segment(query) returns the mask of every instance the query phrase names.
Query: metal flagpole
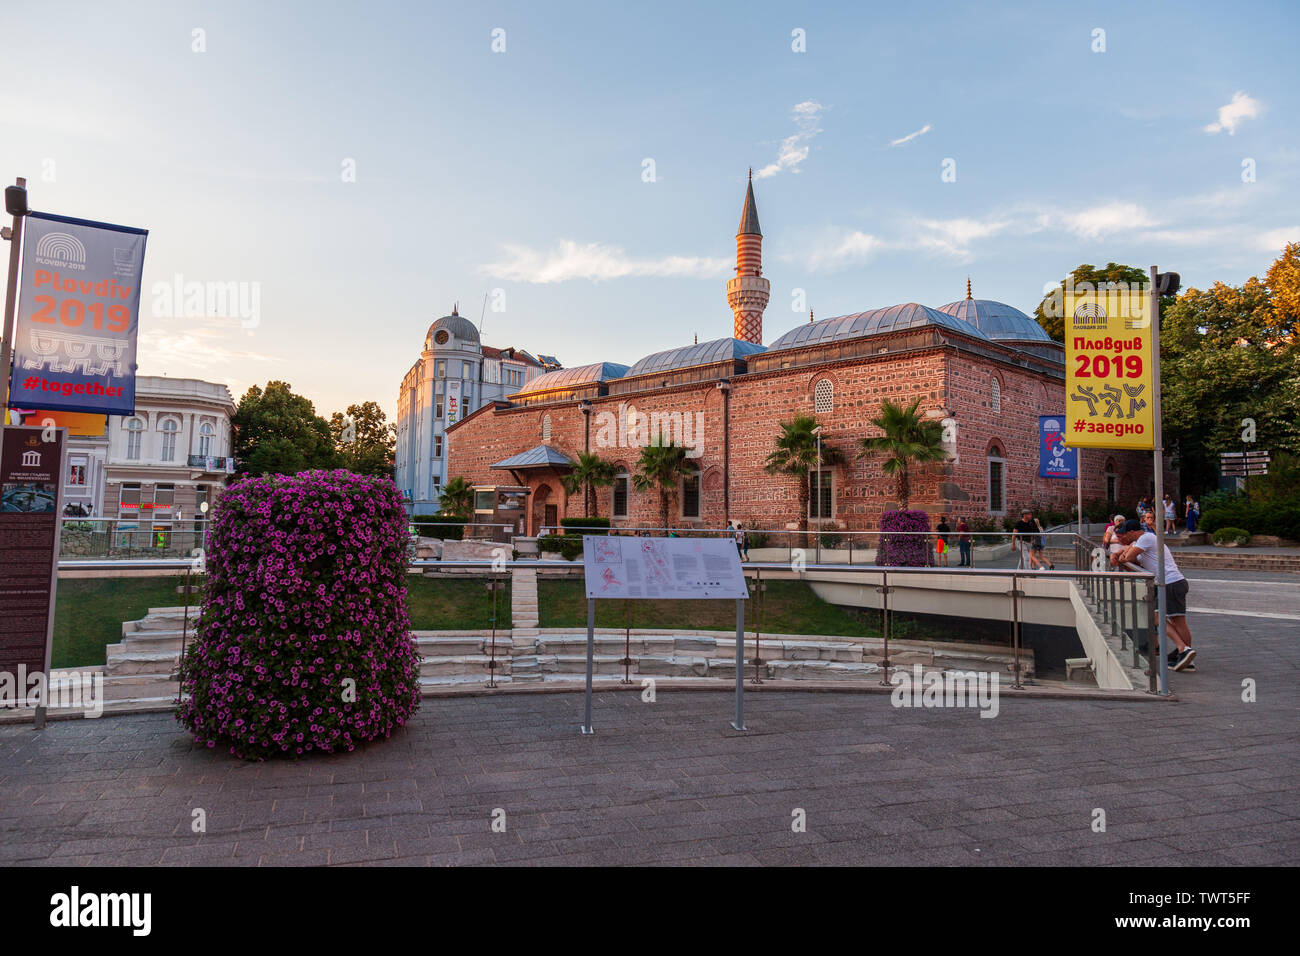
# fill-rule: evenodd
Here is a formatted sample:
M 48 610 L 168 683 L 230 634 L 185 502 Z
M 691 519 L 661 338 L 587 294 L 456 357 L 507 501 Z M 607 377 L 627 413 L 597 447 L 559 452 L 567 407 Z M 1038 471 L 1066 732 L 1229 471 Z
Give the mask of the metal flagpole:
M 3 376 L 3 383 L 0 388 L 0 425 L 7 420 L 7 410 L 9 395 L 10 373 L 10 364 L 13 348 L 16 297 L 19 279 L 18 273 L 21 248 L 24 216 L 14 214 L 11 233 L 8 237 L 11 243 L 8 280 L 6 292 L 3 334 L 0 346 L 0 372 Z M 15 183 L 16 187 L 25 190 L 26 180 L 22 177 L 17 177 Z
M 1168 695 L 1167 628 L 1164 545 L 1163 498 L 1163 452 L 1160 353 L 1160 332 L 1159 295 L 1157 285 L 1157 266 L 1150 266 L 1150 320 L 1153 370 L 1153 414 L 1154 508 L 1160 509 L 1156 514 L 1156 587 L 1158 622 L 1158 663 L 1160 678 L 1160 693 Z

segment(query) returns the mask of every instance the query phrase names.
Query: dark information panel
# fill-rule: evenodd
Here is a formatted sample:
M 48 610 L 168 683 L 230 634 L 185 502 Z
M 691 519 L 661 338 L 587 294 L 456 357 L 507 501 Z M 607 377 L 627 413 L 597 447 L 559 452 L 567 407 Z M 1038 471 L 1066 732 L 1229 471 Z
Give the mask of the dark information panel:
M 51 633 L 60 517 L 62 508 L 62 464 L 65 431 L 17 426 L 4 426 L 0 433 L 0 670 L 16 674 L 21 664 L 29 674 L 47 671 L 46 655 Z

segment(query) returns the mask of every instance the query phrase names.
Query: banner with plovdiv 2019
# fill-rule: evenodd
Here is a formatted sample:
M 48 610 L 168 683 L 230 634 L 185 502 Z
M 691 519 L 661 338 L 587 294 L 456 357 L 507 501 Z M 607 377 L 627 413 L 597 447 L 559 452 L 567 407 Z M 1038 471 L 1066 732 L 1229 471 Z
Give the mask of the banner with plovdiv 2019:
M 1153 449 L 1153 374 L 1151 330 L 1146 287 L 1136 286 L 1095 290 L 1078 287 L 1066 290 L 1063 297 L 1066 356 L 1066 444 L 1070 446 L 1146 450 Z
M 23 254 L 14 338 L 14 360 L 9 399 L 11 406 L 118 415 L 133 414 L 140 287 L 147 230 L 31 212 L 24 221 Z

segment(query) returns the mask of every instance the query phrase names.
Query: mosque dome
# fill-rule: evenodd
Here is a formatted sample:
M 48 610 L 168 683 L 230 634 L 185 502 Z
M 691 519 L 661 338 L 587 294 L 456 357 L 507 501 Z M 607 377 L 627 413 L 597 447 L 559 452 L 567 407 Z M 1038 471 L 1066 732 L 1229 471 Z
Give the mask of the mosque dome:
M 768 351 L 824 344 L 886 333 L 931 327 L 936 327 L 980 338 L 987 338 L 980 330 L 948 314 L 916 303 L 907 303 L 854 314 L 829 318 L 799 326 L 784 334 L 770 345 Z
M 755 353 L 765 351 L 763 345 L 728 337 L 654 353 L 637 361 L 627 372 L 628 377 L 643 374 L 665 372 L 695 366 L 743 358 Z
M 938 311 L 973 325 L 989 338 L 996 341 L 1017 342 L 1052 342 L 1050 336 L 1032 317 L 1005 303 L 989 300 L 967 298 L 938 307 Z
M 573 389 L 598 384 L 602 382 L 623 377 L 628 372 L 628 367 L 617 363 L 603 362 L 552 371 L 536 377 L 526 383 L 512 398 L 520 398 L 527 395 L 559 389 Z

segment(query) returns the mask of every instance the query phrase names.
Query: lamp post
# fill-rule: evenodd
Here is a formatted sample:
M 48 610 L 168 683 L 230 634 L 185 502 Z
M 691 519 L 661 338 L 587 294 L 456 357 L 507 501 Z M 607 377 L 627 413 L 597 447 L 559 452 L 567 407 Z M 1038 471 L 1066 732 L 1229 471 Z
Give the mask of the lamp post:
M 817 457 L 816 508 L 816 514 L 820 523 L 821 516 L 821 505 L 820 493 L 822 462 L 821 442 L 822 432 L 822 426 L 818 425 L 812 431 L 816 438 Z M 820 533 L 816 535 L 816 563 L 820 564 Z M 819 522 L 818 531 L 820 527 Z
M 4 380 L 0 387 L 0 425 L 7 422 L 7 414 L 4 410 L 7 406 L 9 395 L 10 361 L 13 344 L 16 297 L 19 279 L 18 272 L 22 240 L 23 221 L 28 212 L 25 178 L 18 177 L 12 187 L 6 187 L 4 191 L 6 211 L 13 217 L 12 226 L 0 231 L 0 236 L 11 242 L 8 281 L 5 300 L 3 332 L 0 336 L 0 372 Z
M 588 399 L 583 399 L 578 403 L 578 407 L 584 417 L 584 454 L 590 452 L 590 417 L 593 407 L 592 403 Z M 585 514 L 589 517 L 591 509 L 591 485 L 588 481 L 584 487 L 584 498 L 583 505 Z

